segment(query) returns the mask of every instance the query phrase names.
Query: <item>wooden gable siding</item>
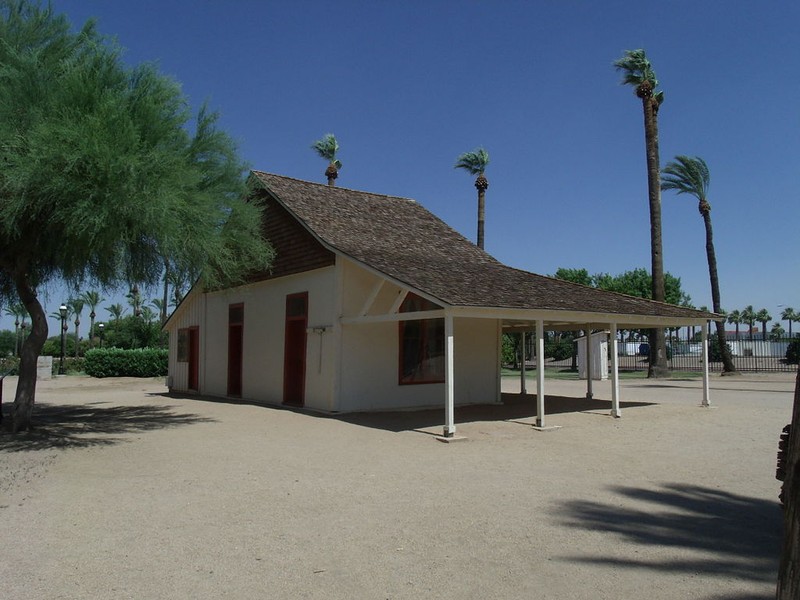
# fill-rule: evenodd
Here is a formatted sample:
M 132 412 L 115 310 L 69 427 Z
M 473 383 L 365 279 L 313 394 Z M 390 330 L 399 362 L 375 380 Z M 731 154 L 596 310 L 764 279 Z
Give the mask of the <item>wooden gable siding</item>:
M 250 279 L 251 282 L 261 281 L 335 265 L 335 254 L 326 248 L 277 202 L 270 197 L 266 197 L 262 230 L 265 237 L 271 244 L 275 250 L 275 258 L 271 269 L 254 274 Z

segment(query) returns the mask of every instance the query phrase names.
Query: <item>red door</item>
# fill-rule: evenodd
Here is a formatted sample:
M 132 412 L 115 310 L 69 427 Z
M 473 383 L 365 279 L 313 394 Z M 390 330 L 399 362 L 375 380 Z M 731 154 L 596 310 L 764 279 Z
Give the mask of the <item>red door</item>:
M 199 391 L 198 375 L 199 369 L 199 330 L 197 327 L 193 327 L 188 330 L 189 341 L 188 370 L 188 387 L 190 390 Z
M 228 369 L 227 396 L 241 397 L 242 393 L 243 341 L 243 310 L 244 308 L 242 304 L 229 305 L 228 353 Z
M 308 293 L 287 295 L 286 304 L 286 314 L 284 360 L 284 403 L 296 406 L 304 406 L 304 390 L 306 366 L 306 351 L 308 303 Z

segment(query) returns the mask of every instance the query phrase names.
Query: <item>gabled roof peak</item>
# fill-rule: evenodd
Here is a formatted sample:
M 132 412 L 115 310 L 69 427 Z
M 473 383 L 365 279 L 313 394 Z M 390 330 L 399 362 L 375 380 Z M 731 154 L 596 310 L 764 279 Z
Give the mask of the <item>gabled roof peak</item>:
M 516 269 L 502 264 L 413 200 L 309 182 L 253 170 L 253 175 L 263 188 L 327 248 L 351 258 L 399 283 L 452 307 L 482 307 L 549 311 L 586 312 L 639 316 L 697 319 L 713 317 L 708 313 L 601 290 Z

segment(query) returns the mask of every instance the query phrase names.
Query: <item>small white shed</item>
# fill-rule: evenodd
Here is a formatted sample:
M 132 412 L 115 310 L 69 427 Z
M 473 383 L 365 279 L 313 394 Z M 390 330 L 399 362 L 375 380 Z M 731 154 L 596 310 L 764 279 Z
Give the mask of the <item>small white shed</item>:
M 590 338 L 591 342 L 591 368 L 592 378 L 596 380 L 607 380 L 609 376 L 608 345 L 608 331 L 602 331 L 591 334 Z M 580 379 L 587 379 L 587 351 L 586 336 L 576 338 L 577 348 L 577 364 Z

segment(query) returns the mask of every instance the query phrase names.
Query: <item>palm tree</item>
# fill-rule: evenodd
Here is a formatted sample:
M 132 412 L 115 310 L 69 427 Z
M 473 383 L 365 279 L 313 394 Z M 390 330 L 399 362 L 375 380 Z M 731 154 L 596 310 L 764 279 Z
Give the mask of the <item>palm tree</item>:
M 21 324 L 24 332 L 26 325 L 25 319 L 26 320 L 28 313 L 21 301 L 11 305 L 6 310 L 7 315 L 15 317 L 14 323 L 15 325 L 15 356 L 19 357 L 21 348 L 20 337 L 20 326 Z
M 704 221 L 706 237 L 706 251 L 711 288 L 713 312 L 722 314 L 719 283 L 711 220 L 711 207 L 707 200 L 707 195 L 710 179 L 708 167 L 702 158 L 677 155 L 674 162 L 669 162 L 663 170 L 663 176 L 661 186 L 661 190 L 676 190 L 678 194 L 689 194 L 698 200 L 698 209 Z M 716 321 L 717 341 L 723 364 L 723 373 L 735 373 L 736 371 L 725 337 L 725 320 Z
M 475 151 L 462 154 L 458 157 L 454 168 L 460 168 L 465 170 L 476 177 L 475 186 L 478 192 L 478 213 L 477 236 L 477 247 L 484 249 L 485 200 L 485 193 L 488 188 L 488 180 L 485 176 L 485 170 L 489 163 L 489 156 L 487 150 L 478 147 Z
M 148 306 L 144 306 L 141 310 L 141 317 L 143 321 L 149 325 L 156 317 L 156 313 Z
M 117 303 L 109 306 L 106 309 L 114 319 L 115 325 L 119 321 L 122 316 L 126 311 L 126 310 L 121 304 Z
M 742 310 L 741 315 L 743 322 L 747 323 L 749 327 L 749 340 L 753 342 L 753 327 L 756 320 L 756 313 L 752 305 L 749 305 Z
M 763 308 L 757 312 L 754 319 L 762 324 L 762 337 L 763 341 L 767 341 L 767 324 L 772 318 L 767 309 Z
M 313 143 L 311 147 L 317 152 L 319 156 L 328 161 L 328 166 L 325 172 L 329 186 L 335 186 L 335 181 L 338 176 L 338 171 L 342 166 L 341 162 L 336 157 L 339 147 L 337 140 L 333 134 L 329 133 Z
M 129 302 L 133 309 L 133 315 L 137 317 L 141 316 L 142 298 L 137 285 L 135 283 L 130 289 L 129 293 L 126 296 Z
M 741 312 L 738 310 L 732 310 L 727 316 L 727 322 L 731 324 L 735 324 L 736 336 L 736 340 L 739 341 L 739 333 L 740 325 L 743 321 Z
M 178 306 L 182 301 L 184 297 L 184 290 L 188 282 L 193 278 L 190 274 L 177 268 L 176 266 L 172 265 L 168 271 L 166 276 L 170 285 L 173 287 L 173 299 L 170 301 L 172 306 Z
M 614 67 L 623 73 L 623 84 L 633 86 L 636 95 L 642 102 L 644 117 L 644 124 L 650 216 L 652 293 L 652 300 L 665 302 L 665 291 L 662 246 L 659 146 L 657 118 L 659 109 L 664 99 L 663 91 L 656 91 L 658 84 L 655 72 L 643 49 L 627 50 L 623 57 L 614 62 Z M 655 329 L 650 332 L 650 356 L 648 377 L 665 377 L 669 374 L 667 364 L 664 334 L 663 329 Z
M 158 312 L 159 318 L 162 326 L 166 320 L 167 306 L 162 299 L 152 299 L 151 304 Z
M 794 309 L 790 307 L 786 307 L 781 314 L 781 319 L 788 321 L 788 334 L 789 338 L 792 338 L 792 323 L 795 321 L 800 321 L 800 313 L 797 313 Z
M 770 331 L 770 339 L 775 341 L 779 341 L 783 339 L 786 335 L 786 331 L 779 322 L 775 322 L 772 327 Z
M 75 327 L 75 357 L 77 358 L 79 354 L 79 330 L 81 313 L 84 307 L 84 301 L 81 297 L 71 299 L 66 303 L 71 310 L 75 317 L 74 323 Z
M 96 309 L 99 304 L 104 301 L 99 292 L 93 290 L 83 292 L 82 298 L 86 305 L 88 305 L 90 309 L 90 330 L 89 335 L 90 343 L 94 341 L 95 333 L 95 327 Z

